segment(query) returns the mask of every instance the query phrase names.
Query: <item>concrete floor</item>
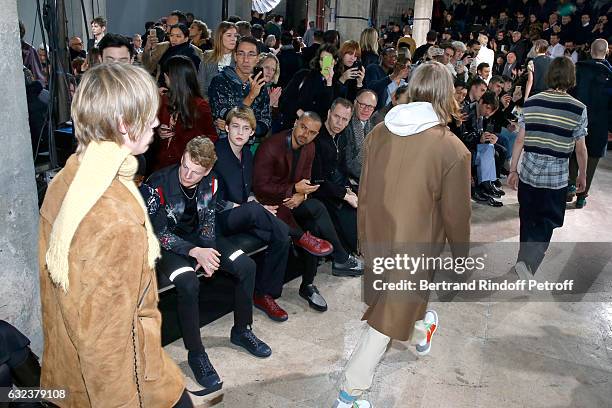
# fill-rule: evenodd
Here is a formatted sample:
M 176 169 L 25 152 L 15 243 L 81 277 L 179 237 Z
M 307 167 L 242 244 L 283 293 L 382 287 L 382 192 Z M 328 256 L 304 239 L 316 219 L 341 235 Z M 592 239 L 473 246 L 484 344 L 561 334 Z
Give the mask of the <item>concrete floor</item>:
M 612 159 L 600 163 L 586 207 L 580 211 L 568 206 L 564 228 L 555 231 L 553 242 L 592 242 L 584 245 L 566 244 L 551 249 L 547 258 L 563 264 L 562 270 L 557 266 L 544 268 L 546 277 L 557 278 L 575 265 L 597 265 L 596 271 L 587 279 L 592 293 L 578 295 L 568 301 L 564 298 L 530 301 L 497 302 L 488 297 L 468 302 L 434 302 L 429 305 L 439 313 L 440 324 L 429 356 L 417 357 L 411 345 L 394 341 L 377 370 L 372 389 L 367 396 L 376 408 L 443 407 L 612 407 L 612 260 L 612 216 Z M 297 294 L 298 280 L 288 284 L 279 302 L 289 313 L 289 321 L 275 324 L 256 309 L 254 331 L 272 347 L 274 353 L 269 359 L 259 360 L 230 344 L 229 332 L 233 322 L 230 314 L 202 329 L 202 336 L 212 361 L 224 381 L 224 389 L 215 396 L 194 399 L 198 407 L 270 407 L 321 408 L 330 407 L 337 394 L 341 372 L 363 329 L 360 278 L 334 278 L 328 263 L 320 268 L 316 283 L 329 304 L 329 310 L 322 314 L 311 310 Z M 518 242 L 518 205 L 515 193 L 506 188 L 503 209 L 473 204 L 472 240 L 483 242 Z M 187 376 L 188 388 L 197 389 L 186 361 L 186 353 L 180 340 L 165 347 Z M 516 255 L 509 252 L 504 261 L 509 269 Z

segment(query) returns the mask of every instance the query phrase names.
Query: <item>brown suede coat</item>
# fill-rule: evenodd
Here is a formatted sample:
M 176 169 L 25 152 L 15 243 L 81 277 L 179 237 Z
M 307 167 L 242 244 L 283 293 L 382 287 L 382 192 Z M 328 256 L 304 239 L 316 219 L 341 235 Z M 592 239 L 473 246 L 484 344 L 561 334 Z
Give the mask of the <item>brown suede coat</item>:
M 469 242 L 471 209 L 470 190 L 470 153 L 459 139 L 447 128 L 439 125 L 411 136 L 399 136 L 391 133 L 383 122 L 375 127 L 364 142 L 364 160 L 360 181 L 358 215 L 358 228 L 360 248 L 365 257 L 364 289 L 365 301 L 369 307 L 363 317 L 371 327 L 394 339 L 408 341 L 414 328 L 414 323 L 425 316 L 429 292 L 409 291 L 372 290 L 374 281 L 381 279 L 385 282 L 399 282 L 404 279 L 417 282 L 422 279 L 431 280 L 433 271 L 421 269 L 413 276 L 404 270 L 391 268 L 378 275 L 373 272 L 374 258 L 407 254 L 414 257 L 439 255 L 446 241 L 450 242 L 455 256 L 466 256 L 466 245 L 457 245 Z
M 39 243 L 39 256 L 44 344 L 41 385 L 42 389 L 67 389 L 68 399 L 53 402 L 62 408 L 111 407 L 139 407 L 139 392 L 143 407 L 170 408 L 177 402 L 184 390 L 184 377 L 177 365 L 166 355 L 161 346 L 161 316 L 157 308 L 158 298 L 155 272 L 147 266 L 147 239 L 144 221 L 145 214 L 130 192 L 116 179 L 78 226 L 71 245 L 69 260 L 69 289 L 66 293 L 51 281 L 46 265 L 45 258 L 52 226 L 70 184 L 78 168 L 78 162 L 74 154 L 49 186 L 41 211 Z

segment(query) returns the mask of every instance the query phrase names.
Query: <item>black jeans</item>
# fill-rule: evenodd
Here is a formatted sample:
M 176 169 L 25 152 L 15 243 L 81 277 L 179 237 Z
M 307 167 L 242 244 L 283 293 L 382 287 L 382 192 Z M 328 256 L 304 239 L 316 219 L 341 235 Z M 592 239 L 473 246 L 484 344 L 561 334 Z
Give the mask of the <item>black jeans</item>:
M 587 166 L 586 173 L 586 188 L 584 192 L 576 194 L 579 197 L 587 197 L 598 163 L 601 158 L 588 156 Z M 578 174 L 579 168 L 575 151 L 570 158 L 569 169 L 569 184 L 575 186 Z
M 268 246 L 261 265 L 257 272 L 255 280 L 255 292 L 262 295 L 269 295 L 275 298 L 280 297 L 283 287 L 289 248 L 289 227 L 282 221 L 268 211 L 260 204 L 256 202 L 248 202 L 230 210 L 219 213 L 218 218 L 222 233 L 228 235 L 239 233 L 249 233 L 264 241 Z
M 520 225 L 520 248 L 517 261 L 524 261 L 534 274 L 539 267 L 549 246 L 554 229 L 563 226 L 566 202 L 567 187 L 556 189 L 536 188 L 519 180 L 518 193 Z
M 348 254 L 343 245 L 328 211 L 326 207 L 320 200 L 310 198 L 306 200 L 299 206 L 291 211 L 299 225 L 306 230 L 310 231 L 313 235 L 326 240 L 334 246 L 333 258 L 335 262 L 343 263 L 348 259 Z
M 162 249 L 162 255 L 157 267 L 161 273 L 165 274 L 175 286 L 177 291 L 177 304 L 178 318 L 182 333 L 185 347 L 190 351 L 204 351 L 200 333 L 200 323 L 199 302 L 200 282 L 194 270 L 196 263 L 195 259 L 179 255 Z M 220 269 L 231 275 L 236 281 L 234 292 L 234 326 L 239 329 L 243 329 L 252 324 L 252 316 L 253 296 L 256 267 L 255 262 L 245 254 L 234 256 L 242 251 L 227 238 L 217 236 L 216 243 L 216 248 L 221 254 Z
M 351 206 L 346 202 L 342 200 L 327 199 L 322 201 L 327 209 L 333 224 L 344 247 L 348 253 L 357 253 L 357 243 L 358 239 L 357 232 L 357 210 Z

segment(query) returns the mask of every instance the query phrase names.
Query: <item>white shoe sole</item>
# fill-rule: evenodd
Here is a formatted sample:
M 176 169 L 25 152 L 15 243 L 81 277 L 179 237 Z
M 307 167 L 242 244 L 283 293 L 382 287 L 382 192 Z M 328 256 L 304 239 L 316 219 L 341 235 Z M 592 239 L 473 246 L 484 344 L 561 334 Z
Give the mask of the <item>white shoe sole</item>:
M 434 335 L 437 331 L 439 327 L 439 321 L 437 313 L 433 310 L 429 310 L 425 312 L 434 314 L 434 318 L 435 328 L 431 335 L 430 341 L 427 344 L 426 348 L 421 350 L 418 349 L 418 344 L 416 347 L 416 354 L 420 356 L 424 356 L 430 353 L 432 346 L 433 337 Z

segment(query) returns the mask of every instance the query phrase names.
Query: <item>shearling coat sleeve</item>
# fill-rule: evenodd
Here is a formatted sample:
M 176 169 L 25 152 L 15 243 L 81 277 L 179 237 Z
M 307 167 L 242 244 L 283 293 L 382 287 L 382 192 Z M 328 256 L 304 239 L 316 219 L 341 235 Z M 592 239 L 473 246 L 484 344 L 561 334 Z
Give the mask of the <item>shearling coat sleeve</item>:
M 109 223 L 108 227 L 96 233 L 96 241 L 104 244 L 98 245 L 96 252 L 83 261 L 83 273 L 79 274 L 82 290 L 79 300 L 79 317 L 71 331 L 74 335 L 73 341 L 77 349 L 82 373 L 92 407 L 131 406 L 137 391 L 134 375 L 134 347 L 132 334 L 141 282 L 140 276 L 146 256 L 147 246 L 146 230 L 140 225 L 117 223 Z M 109 384 L 113 384 L 113 391 L 109 393 Z
M 445 173 L 442 181 L 441 200 L 441 211 L 446 237 L 449 243 L 454 257 L 464 257 L 468 255 L 468 246 L 470 239 L 471 202 L 470 193 L 470 172 L 471 156 L 469 152 L 465 151 L 459 157 L 448 169 Z

